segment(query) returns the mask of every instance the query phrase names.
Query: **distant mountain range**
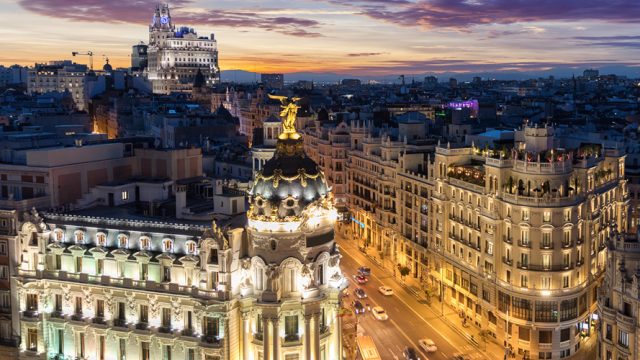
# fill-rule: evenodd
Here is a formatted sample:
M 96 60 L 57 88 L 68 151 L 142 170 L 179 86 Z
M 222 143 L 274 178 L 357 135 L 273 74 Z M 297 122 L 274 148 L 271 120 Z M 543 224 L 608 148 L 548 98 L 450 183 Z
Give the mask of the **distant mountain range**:
M 528 73 L 511 71 L 497 72 L 459 73 L 450 72 L 441 73 L 405 74 L 405 83 L 411 83 L 412 80 L 419 81 L 423 81 L 425 76 L 434 75 L 442 82 L 446 81 L 450 78 L 455 78 L 460 81 L 470 81 L 474 77 L 479 76 L 483 79 L 512 80 L 523 80 L 535 78 L 553 76 L 557 78 L 576 76 L 581 76 L 586 67 L 566 66 L 553 68 L 547 71 L 532 72 Z M 384 83 L 400 83 L 399 77 L 401 72 L 396 75 L 368 76 L 327 72 L 300 72 L 284 73 L 285 82 L 293 82 L 301 80 L 311 80 L 317 83 L 336 83 L 343 79 L 359 79 L 364 82 L 372 80 Z M 248 71 L 240 70 L 224 70 L 220 73 L 222 82 L 253 83 L 260 81 L 260 74 Z M 622 75 L 631 78 L 640 78 L 640 67 L 636 67 L 623 65 L 614 65 L 612 66 L 605 66 L 598 68 L 601 75 L 612 74 Z

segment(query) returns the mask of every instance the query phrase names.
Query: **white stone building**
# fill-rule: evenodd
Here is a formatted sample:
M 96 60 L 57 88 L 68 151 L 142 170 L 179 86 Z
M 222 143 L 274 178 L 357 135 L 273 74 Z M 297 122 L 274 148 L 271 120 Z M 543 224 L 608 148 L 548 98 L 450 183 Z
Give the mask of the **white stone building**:
M 304 154 L 301 139 L 278 140 L 275 157 L 265 163 L 252 188 L 249 212 L 229 221 L 223 228 L 205 223 L 160 222 L 154 219 L 104 214 L 92 216 L 91 209 L 76 213 L 25 213 L 19 232 L 11 287 L 16 303 L 12 305 L 14 330 L 21 336 L 20 359 L 73 358 L 104 360 L 137 359 L 237 360 L 242 359 L 290 360 L 299 359 L 325 360 L 341 358 L 341 330 L 339 321 L 340 291 L 345 283 L 339 265 L 340 257 L 333 235 L 336 213 L 329 188 L 315 162 Z
M 63 61 L 53 61 L 46 64 L 35 64 L 34 68 L 29 68 L 28 75 L 27 90 L 28 94 L 54 92 L 63 92 L 68 91 L 72 96 L 78 110 L 85 110 L 85 92 L 86 75 L 88 70 L 86 65 L 73 63 L 67 59 Z
M 163 4 L 156 7 L 149 29 L 149 42 L 147 50 L 148 61 L 147 78 L 152 82 L 153 93 L 190 92 L 199 69 L 205 77 L 205 85 L 210 86 L 219 82 L 220 78 L 220 70 L 218 64 L 218 57 L 217 42 L 213 34 L 209 37 L 198 36 L 193 28 L 185 27 L 176 28 L 172 21 L 168 4 Z

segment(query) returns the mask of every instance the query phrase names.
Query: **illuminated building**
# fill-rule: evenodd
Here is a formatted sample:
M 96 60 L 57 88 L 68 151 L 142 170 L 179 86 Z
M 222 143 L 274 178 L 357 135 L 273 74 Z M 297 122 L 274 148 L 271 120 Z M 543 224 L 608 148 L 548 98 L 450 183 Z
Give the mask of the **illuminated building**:
M 131 66 L 132 70 L 138 71 L 142 71 L 147 68 L 148 62 L 148 46 L 141 41 L 139 44 L 132 46 L 131 62 Z
M 65 358 L 118 359 L 280 360 L 341 358 L 341 329 L 338 316 L 339 294 L 346 282 L 339 267 L 340 257 L 333 235 L 336 214 L 330 190 L 316 163 L 304 154 L 302 140 L 289 121 L 278 137 L 275 154 L 255 176 L 254 186 L 250 191 L 250 210 L 219 225 L 214 223 L 127 216 L 118 212 L 123 208 L 90 209 L 69 213 L 39 213 L 34 210 L 23 215 L 17 242 L 19 258 L 12 283 L 17 302 L 13 308 L 16 330 L 21 336 L 20 359 L 41 359 L 61 356 Z M 178 184 L 177 192 L 183 193 L 185 185 Z
M 607 243 L 615 232 L 626 228 L 628 199 L 624 177 L 624 156 L 616 149 L 605 149 L 597 144 L 585 144 L 575 149 L 560 148 L 552 127 L 526 127 L 515 132 L 514 146 L 482 149 L 474 146 L 459 148 L 438 146 L 429 173 L 429 181 L 432 187 L 428 212 L 432 229 L 428 244 L 431 283 L 441 288 L 446 302 L 501 342 L 505 341 L 516 354 L 534 359 L 557 359 L 579 354 L 583 338 L 596 335 L 592 324 L 597 308 L 596 299 L 606 266 Z
M 37 64 L 28 70 L 27 90 L 28 94 L 54 92 L 63 92 L 67 91 L 72 95 L 75 105 L 78 110 L 85 110 L 85 96 L 84 92 L 86 79 L 85 77 L 88 70 L 86 65 L 77 64 L 65 59 L 64 61 L 53 61 L 46 64 Z
M 638 321 L 638 314 L 640 302 L 640 246 L 638 234 L 620 234 L 612 238 L 609 245 L 604 283 L 599 295 L 598 303 L 600 316 L 599 331 L 599 358 L 604 360 L 625 359 L 637 359 L 640 355 L 640 349 L 638 343 L 640 332 Z
M 212 33 L 210 37 L 198 36 L 193 28 L 184 27 L 176 28 L 172 21 L 168 4 L 156 7 L 149 30 L 149 42 L 147 50 L 147 78 L 152 82 L 153 92 L 167 94 L 171 92 L 190 92 L 199 69 L 204 76 L 206 85 L 211 86 L 219 82 L 220 71 L 218 64 L 218 56 L 217 43 Z

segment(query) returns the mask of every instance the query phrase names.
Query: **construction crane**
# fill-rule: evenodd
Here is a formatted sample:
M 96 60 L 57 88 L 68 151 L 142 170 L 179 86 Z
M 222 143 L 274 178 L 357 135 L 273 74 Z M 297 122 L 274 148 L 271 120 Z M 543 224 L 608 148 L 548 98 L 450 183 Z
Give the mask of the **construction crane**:
M 81 52 L 74 51 L 73 53 L 72 51 L 72 56 L 76 56 L 80 55 L 89 56 L 90 62 L 90 68 L 93 72 L 93 51 Z

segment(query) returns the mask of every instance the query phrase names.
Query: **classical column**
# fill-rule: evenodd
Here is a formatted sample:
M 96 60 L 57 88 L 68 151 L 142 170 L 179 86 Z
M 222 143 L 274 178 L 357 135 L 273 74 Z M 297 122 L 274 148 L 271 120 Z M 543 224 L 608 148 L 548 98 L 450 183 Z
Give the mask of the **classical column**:
M 314 342 L 314 350 L 313 359 L 317 360 L 321 359 L 320 352 L 320 313 L 315 313 L 313 314 L 314 324 L 313 328 Z
M 268 318 L 263 316 L 263 359 L 266 360 L 270 360 L 271 358 L 270 350 L 269 346 L 270 336 L 270 325 L 271 319 Z
M 339 359 L 343 359 L 343 354 L 342 331 L 342 318 L 338 316 L 340 308 L 339 304 L 334 306 L 334 314 L 332 315 L 334 320 L 333 324 L 334 332 L 334 336 L 336 336 L 336 342 Z
M 304 343 L 305 355 L 305 359 L 311 359 L 311 328 L 310 324 L 311 320 L 311 315 L 307 314 L 308 315 L 304 315 L 305 333 Z
M 225 316 L 224 319 L 224 347 L 225 349 L 224 358 L 228 360 L 230 359 L 230 347 L 229 320 L 229 316 Z
M 242 349 L 243 359 L 249 359 L 249 350 L 250 344 L 249 346 L 250 332 L 250 312 L 243 312 L 242 315 L 242 335 L 241 333 L 242 339 Z
M 280 318 L 276 317 L 272 319 L 273 331 L 273 360 L 279 360 L 279 347 L 280 343 L 279 334 L 279 319 Z

